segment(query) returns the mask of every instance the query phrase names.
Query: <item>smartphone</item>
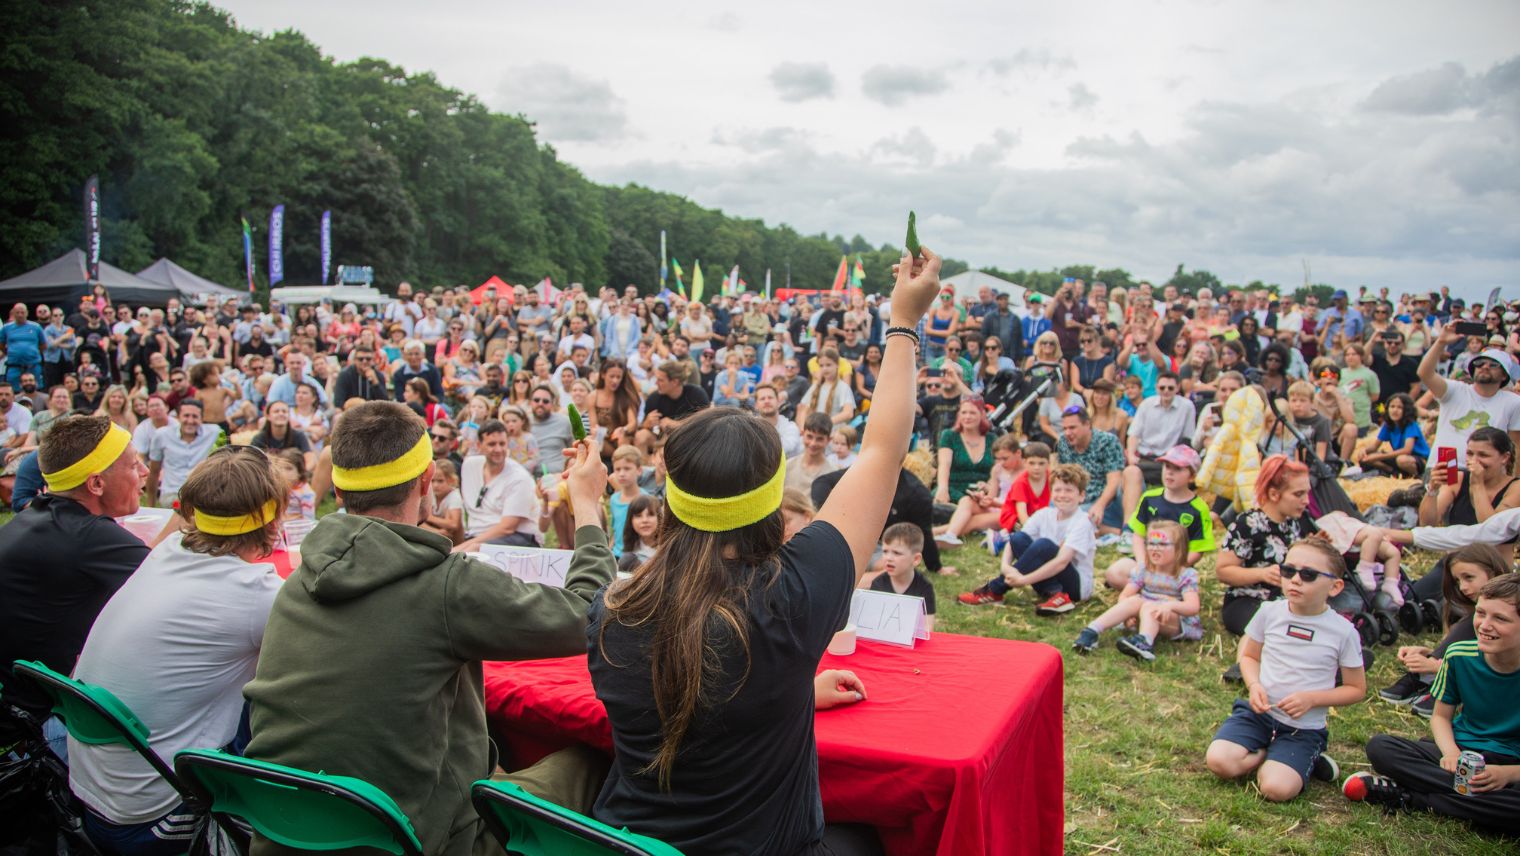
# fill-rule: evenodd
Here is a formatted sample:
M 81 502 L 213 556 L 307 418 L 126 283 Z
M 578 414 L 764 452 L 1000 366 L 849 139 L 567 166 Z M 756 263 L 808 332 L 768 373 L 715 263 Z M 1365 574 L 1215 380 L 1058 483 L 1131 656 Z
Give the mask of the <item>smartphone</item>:
M 1446 480 L 1448 485 L 1454 485 L 1458 482 L 1457 451 L 1454 447 L 1439 447 L 1437 451 L 1438 467 L 1446 468 Z
M 1452 324 L 1457 333 L 1464 336 L 1483 336 L 1487 335 L 1488 329 L 1485 323 L 1480 321 L 1458 321 Z

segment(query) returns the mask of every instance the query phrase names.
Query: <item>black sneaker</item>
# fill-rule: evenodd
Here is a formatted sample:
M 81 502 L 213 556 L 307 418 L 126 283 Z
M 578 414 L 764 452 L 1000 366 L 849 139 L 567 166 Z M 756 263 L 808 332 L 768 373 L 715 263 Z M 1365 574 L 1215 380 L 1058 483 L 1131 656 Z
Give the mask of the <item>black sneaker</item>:
M 1385 813 L 1410 809 L 1410 793 L 1389 778 L 1369 772 L 1358 772 L 1348 777 L 1343 784 L 1343 794 L 1352 801 L 1362 801 L 1383 807 Z
M 1336 761 L 1329 754 L 1321 753 L 1315 759 L 1311 772 L 1311 778 L 1319 781 L 1334 782 L 1339 779 L 1340 769 Z
M 1409 705 L 1411 711 L 1428 721 L 1433 715 L 1435 704 L 1435 699 L 1430 693 L 1425 692 Z
M 1243 684 L 1243 679 L 1238 662 L 1228 667 L 1221 677 L 1222 681 L 1229 684 Z
M 1397 682 L 1379 692 L 1379 696 L 1390 703 L 1400 706 L 1406 706 L 1417 700 L 1421 696 L 1427 694 L 1428 686 L 1419 675 L 1406 672 Z
M 1153 662 L 1156 658 L 1152 643 L 1148 642 L 1139 633 L 1123 638 L 1116 643 L 1116 647 L 1123 653 L 1143 662 Z
M 1099 640 L 1099 636 L 1098 632 L 1089 627 L 1082 630 L 1072 644 L 1073 649 L 1078 652 L 1083 654 L 1090 653 L 1098 647 Z

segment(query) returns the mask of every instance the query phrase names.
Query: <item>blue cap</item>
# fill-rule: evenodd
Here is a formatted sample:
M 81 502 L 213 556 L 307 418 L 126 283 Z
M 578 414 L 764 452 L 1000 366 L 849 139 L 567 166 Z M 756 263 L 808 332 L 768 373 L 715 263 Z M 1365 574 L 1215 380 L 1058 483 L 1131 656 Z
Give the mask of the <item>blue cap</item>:
M 1342 300 L 1348 298 L 1348 293 L 1344 290 L 1336 290 L 1332 296 L 1332 300 Z

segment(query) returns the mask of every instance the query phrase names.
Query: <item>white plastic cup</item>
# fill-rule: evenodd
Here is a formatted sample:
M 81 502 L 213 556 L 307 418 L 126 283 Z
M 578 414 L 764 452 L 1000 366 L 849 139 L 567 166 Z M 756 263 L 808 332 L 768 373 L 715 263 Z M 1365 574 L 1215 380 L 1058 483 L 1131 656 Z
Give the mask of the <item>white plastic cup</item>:
M 853 623 L 849 623 L 834 635 L 827 648 L 828 653 L 838 656 L 847 656 L 855 653 L 857 641 L 856 627 Z

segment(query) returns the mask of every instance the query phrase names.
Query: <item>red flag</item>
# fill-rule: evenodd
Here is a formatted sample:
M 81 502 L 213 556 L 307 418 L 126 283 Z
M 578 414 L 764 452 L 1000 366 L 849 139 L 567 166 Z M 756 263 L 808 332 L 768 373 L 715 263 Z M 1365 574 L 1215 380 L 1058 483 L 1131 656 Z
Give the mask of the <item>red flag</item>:
M 848 274 L 848 261 L 846 256 L 842 256 L 841 261 L 832 286 L 830 291 L 838 291 L 842 290 L 847 280 Z

